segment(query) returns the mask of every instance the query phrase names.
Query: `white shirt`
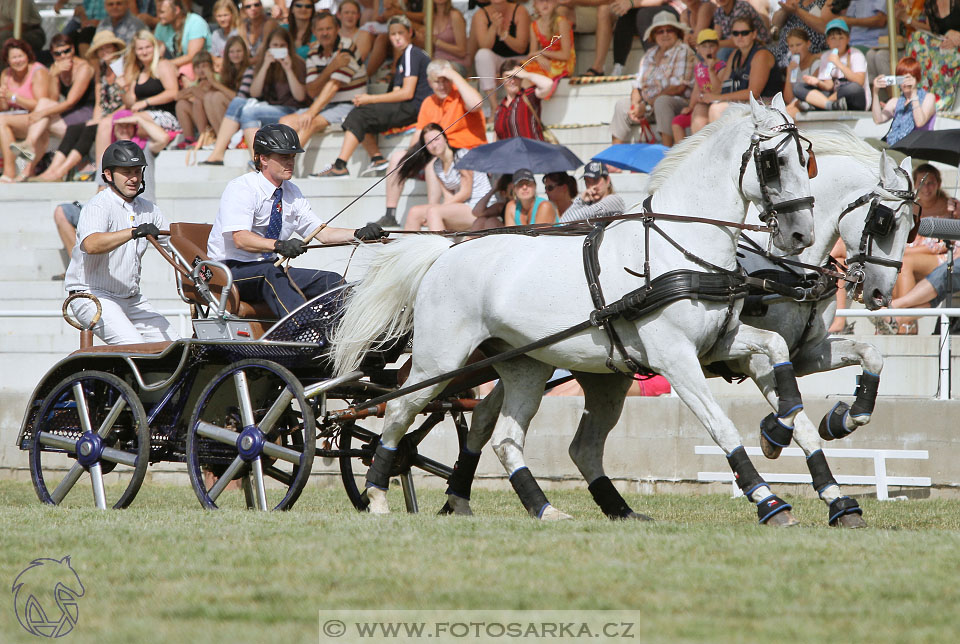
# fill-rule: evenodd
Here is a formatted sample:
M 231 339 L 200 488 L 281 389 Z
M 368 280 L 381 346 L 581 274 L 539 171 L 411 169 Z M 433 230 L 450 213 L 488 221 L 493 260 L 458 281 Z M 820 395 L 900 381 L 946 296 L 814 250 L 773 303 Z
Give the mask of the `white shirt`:
M 131 297 L 138 294 L 141 271 L 141 259 L 149 244 L 146 238 L 133 239 L 106 253 L 96 254 L 87 253 L 82 247 L 83 241 L 92 233 L 113 232 L 135 227 L 145 223 L 152 223 L 163 231 L 169 227 L 159 208 L 143 197 L 138 197 L 131 203 L 124 200 L 113 190 L 109 188 L 98 193 L 83 206 L 76 231 L 77 239 L 65 277 L 65 287 L 67 291 L 81 290 L 107 294 L 122 298 Z
M 233 240 L 233 232 L 247 230 L 266 238 L 276 187 L 259 172 L 250 172 L 229 182 L 222 194 L 219 209 L 207 243 L 207 255 L 213 260 L 261 261 L 265 259 L 262 253 L 245 251 L 236 247 Z M 290 239 L 295 232 L 301 237 L 305 237 L 322 224 L 297 186 L 287 180 L 281 183 L 283 220 L 278 239 L 283 240 Z

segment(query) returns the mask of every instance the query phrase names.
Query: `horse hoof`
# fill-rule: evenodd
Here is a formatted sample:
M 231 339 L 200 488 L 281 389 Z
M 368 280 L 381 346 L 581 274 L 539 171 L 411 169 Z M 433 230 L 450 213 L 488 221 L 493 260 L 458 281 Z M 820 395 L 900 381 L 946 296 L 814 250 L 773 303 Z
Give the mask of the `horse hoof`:
M 834 525 L 838 527 L 851 529 L 866 528 L 867 524 L 859 513 L 850 513 L 841 516 L 836 520 Z
M 468 500 L 452 495 L 448 495 L 448 499 L 439 514 L 446 515 L 473 516 Z
M 784 510 L 779 512 L 768 519 L 765 523 L 765 525 L 777 527 L 792 527 L 798 525 L 800 523 L 789 510 Z
M 371 514 L 379 514 L 384 515 L 390 513 L 386 495 L 386 491 L 373 487 L 366 488 L 367 496 L 369 501 L 368 510 Z
M 553 506 L 548 504 L 544 509 L 539 518 L 542 521 L 555 521 L 572 520 L 573 517 L 557 509 Z
M 765 457 L 769 459 L 776 459 L 781 455 L 782 448 L 768 441 L 762 432 L 760 434 L 760 446 Z

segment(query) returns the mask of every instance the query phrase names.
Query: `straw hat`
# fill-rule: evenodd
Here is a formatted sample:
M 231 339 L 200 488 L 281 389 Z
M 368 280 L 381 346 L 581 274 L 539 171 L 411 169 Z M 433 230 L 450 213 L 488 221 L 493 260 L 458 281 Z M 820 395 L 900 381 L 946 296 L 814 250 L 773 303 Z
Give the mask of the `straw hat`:
M 678 21 L 677 17 L 671 11 L 661 11 L 655 15 L 650 26 L 648 27 L 643 36 L 644 41 L 648 41 L 652 33 L 657 27 L 668 26 L 673 28 L 680 32 L 681 37 L 690 30 L 688 26 Z
M 91 60 L 96 58 L 98 49 L 104 46 L 111 44 L 117 46 L 119 51 L 123 51 L 126 47 L 126 43 L 120 39 L 110 30 L 104 30 L 96 32 L 87 51 L 86 57 Z

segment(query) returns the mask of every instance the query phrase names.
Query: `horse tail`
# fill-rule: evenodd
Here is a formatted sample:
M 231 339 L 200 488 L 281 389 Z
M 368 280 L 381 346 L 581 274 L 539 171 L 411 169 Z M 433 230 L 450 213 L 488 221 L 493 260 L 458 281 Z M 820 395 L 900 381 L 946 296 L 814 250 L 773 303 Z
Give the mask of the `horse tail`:
M 409 332 L 413 325 L 414 302 L 421 283 L 428 270 L 451 245 L 450 239 L 435 235 L 415 235 L 384 245 L 371 262 L 365 275 L 348 293 L 341 318 L 333 332 L 331 354 L 337 377 L 354 370 L 359 366 L 364 355 L 372 345 L 393 341 Z

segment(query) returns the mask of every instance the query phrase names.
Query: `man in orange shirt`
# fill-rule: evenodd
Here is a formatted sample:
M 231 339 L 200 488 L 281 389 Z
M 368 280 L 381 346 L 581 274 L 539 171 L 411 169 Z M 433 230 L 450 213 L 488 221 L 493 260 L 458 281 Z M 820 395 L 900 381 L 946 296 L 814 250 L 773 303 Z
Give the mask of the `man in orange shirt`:
M 397 227 L 396 211 L 404 183 L 393 171 L 402 161 L 418 147 L 421 129 L 430 123 L 437 123 L 445 129 L 453 124 L 445 133 L 450 146 L 459 149 L 470 149 L 486 143 L 486 126 L 482 110 L 482 97 L 452 66 L 448 60 L 434 59 L 427 67 L 428 82 L 434 93 L 423 101 L 419 110 L 416 128 L 408 141 L 408 150 L 399 149 L 390 154 L 386 190 L 386 214 L 377 222 L 382 226 Z

